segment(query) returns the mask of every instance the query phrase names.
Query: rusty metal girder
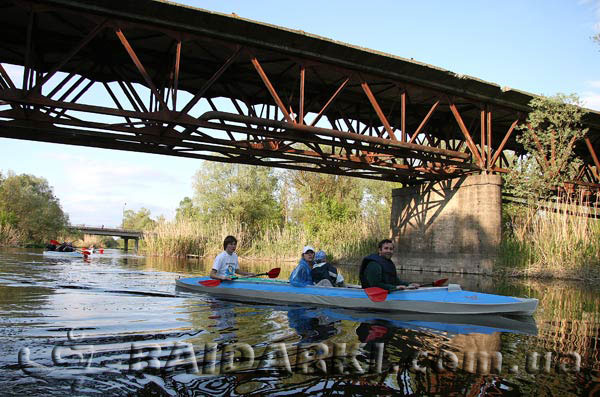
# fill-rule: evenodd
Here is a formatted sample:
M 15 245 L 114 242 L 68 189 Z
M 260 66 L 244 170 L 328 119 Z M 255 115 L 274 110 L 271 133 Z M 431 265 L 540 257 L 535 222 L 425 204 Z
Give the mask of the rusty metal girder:
M 464 81 L 426 67 L 352 48 L 307 35 L 161 2 L 101 0 L 0 0 L 0 35 L 0 136 L 15 138 L 147 152 L 220 161 L 253 164 L 411 183 L 448 178 L 475 172 L 507 172 L 495 164 L 505 162 L 504 150 L 522 151 L 513 136 L 525 107 L 524 102 L 473 81 L 466 89 Z M 22 65 L 24 79 L 19 83 L 12 80 L 3 63 Z M 590 137 L 585 151 L 599 168 L 593 147 L 599 143 Z M 96 100 L 89 94 L 92 88 L 103 90 L 105 100 Z M 329 51 L 311 52 L 314 44 L 327 47 Z M 293 45 L 281 46 L 281 36 L 288 37 Z M 596 175 L 593 169 L 581 173 L 581 178 Z M 387 69 L 373 66 L 379 61 L 391 65 Z M 492 131 L 509 131 L 503 136 L 493 136 Z M 98 121 L 99 116 L 112 118 L 111 122 Z M 371 67 L 360 61 L 369 58 Z

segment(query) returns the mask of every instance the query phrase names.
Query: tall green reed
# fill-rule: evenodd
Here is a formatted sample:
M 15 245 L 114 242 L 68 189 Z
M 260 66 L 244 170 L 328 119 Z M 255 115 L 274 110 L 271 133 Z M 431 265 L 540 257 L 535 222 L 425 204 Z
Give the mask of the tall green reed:
M 150 255 L 182 257 L 187 255 L 214 256 L 223 249 L 222 244 L 225 235 L 234 235 L 238 240 L 238 255 L 250 258 L 298 259 L 303 246 L 309 244 L 316 248 L 325 250 L 329 259 L 339 261 L 355 259 L 375 250 L 377 241 L 388 236 L 389 233 L 381 223 L 375 220 L 356 220 L 341 222 L 332 222 L 322 225 L 317 232 L 310 234 L 301 225 L 289 224 L 283 227 L 277 226 L 267 226 L 258 231 L 250 231 L 244 224 L 232 219 L 224 219 L 219 222 L 205 222 L 186 220 L 160 223 L 153 229 L 144 233 L 145 252 Z
M 583 198 L 575 199 L 563 196 L 553 203 L 538 203 L 529 206 L 513 221 L 510 232 L 505 234 L 501 246 L 498 262 L 502 267 L 533 276 L 572 277 L 586 277 L 592 274 L 598 275 L 600 271 L 600 221 L 596 219 L 597 214 L 597 206 L 581 205 L 590 203 Z

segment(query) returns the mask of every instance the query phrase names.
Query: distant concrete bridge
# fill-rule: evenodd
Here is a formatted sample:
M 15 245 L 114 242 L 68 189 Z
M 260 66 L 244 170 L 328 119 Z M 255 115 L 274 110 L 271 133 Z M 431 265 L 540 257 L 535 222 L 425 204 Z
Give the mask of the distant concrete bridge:
M 77 230 L 90 235 L 112 236 L 121 237 L 124 241 L 124 250 L 127 251 L 128 249 L 128 241 L 133 238 L 134 242 L 134 248 L 137 253 L 139 246 L 139 239 L 142 237 L 143 233 L 142 231 L 129 229 L 117 228 L 107 228 L 103 226 L 75 225 L 71 225 L 69 229 Z

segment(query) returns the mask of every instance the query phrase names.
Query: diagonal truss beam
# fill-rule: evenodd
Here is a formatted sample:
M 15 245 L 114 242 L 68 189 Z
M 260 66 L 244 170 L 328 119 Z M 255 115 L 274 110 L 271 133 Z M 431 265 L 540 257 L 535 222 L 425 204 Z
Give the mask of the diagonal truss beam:
M 76 45 L 74 47 L 67 55 L 44 76 L 33 88 L 29 90 L 29 93 L 36 92 L 64 66 L 68 62 L 84 47 L 105 28 L 108 22 L 108 19 L 105 19 L 101 22 Z
M 376 113 L 378 117 L 384 126 L 386 131 L 391 139 L 396 140 L 396 138 L 390 124 L 378 103 L 369 86 L 367 82 L 363 80 L 361 83 L 362 88 L 368 98 Z M 404 134 L 404 131 L 401 132 Z
M 157 89 L 148 73 L 122 31 L 122 30 L 117 28 L 115 32 L 124 47 L 148 86 L 154 95 L 160 103 L 162 109 L 168 109 L 168 107 L 159 91 Z
M 470 134 L 455 104 L 449 101 L 449 106 L 458 124 L 460 129 L 464 136 L 466 140 L 467 145 L 472 153 L 477 159 L 480 167 L 483 168 L 483 160 L 480 153 L 472 139 Z
M 414 141 L 424 128 L 427 124 L 435 110 L 436 110 L 440 103 L 440 100 L 437 100 L 431 107 L 429 111 L 413 134 L 410 138 L 409 143 L 413 143 Z
M 266 74 L 260 63 L 256 57 L 253 57 L 251 60 L 252 65 L 253 65 L 275 102 L 278 107 L 282 112 L 286 121 L 292 123 L 294 122 L 282 101 L 276 91 L 273 85 Z
M 504 137 L 501 143 L 495 152 L 493 157 L 489 163 L 489 168 L 492 169 L 494 168 L 496 162 L 502 153 L 506 144 L 508 141 L 513 131 L 519 122 L 518 118 L 517 120 L 516 120 L 512 123 Z

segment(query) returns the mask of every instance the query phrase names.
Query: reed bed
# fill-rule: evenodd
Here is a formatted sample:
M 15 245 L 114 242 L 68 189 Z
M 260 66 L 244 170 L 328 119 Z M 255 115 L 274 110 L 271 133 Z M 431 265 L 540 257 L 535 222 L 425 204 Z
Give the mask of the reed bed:
M 581 200 L 575 201 L 569 198 L 561 198 L 555 203 L 549 205 L 545 203 L 527 207 L 520 216 L 513 221 L 512 227 L 507 236 L 503 240 L 499 257 L 499 264 L 504 268 L 517 275 L 544 277 L 573 278 L 586 279 L 599 276 L 600 270 L 600 220 L 596 219 L 598 213 L 597 206 L 581 206 Z
M 257 232 L 251 232 L 241 223 L 233 219 L 225 219 L 221 222 L 202 222 L 185 220 L 160 223 L 153 229 L 144 233 L 145 252 L 150 255 L 160 256 L 183 257 L 190 255 L 205 256 L 215 256 L 223 249 L 222 244 L 225 235 L 234 235 L 238 240 L 238 254 L 248 259 L 255 258 L 267 258 L 277 260 L 295 260 L 299 258 L 303 246 L 308 244 L 326 251 L 330 260 L 341 261 L 359 257 L 376 250 L 377 241 L 387 236 L 389 232 L 376 221 L 333 222 L 322 226 L 314 235 L 309 235 L 300 225 L 288 225 L 284 227 L 268 226 Z
M 24 238 L 23 233 L 12 226 L 8 224 L 0 224 L 0 246 L 10 247 L 19 245 L 23 242 Z

